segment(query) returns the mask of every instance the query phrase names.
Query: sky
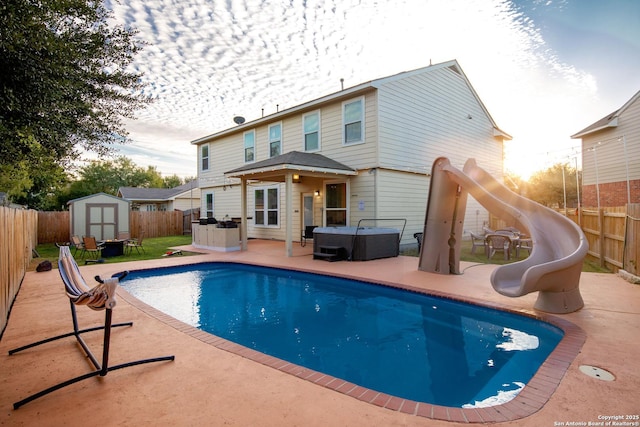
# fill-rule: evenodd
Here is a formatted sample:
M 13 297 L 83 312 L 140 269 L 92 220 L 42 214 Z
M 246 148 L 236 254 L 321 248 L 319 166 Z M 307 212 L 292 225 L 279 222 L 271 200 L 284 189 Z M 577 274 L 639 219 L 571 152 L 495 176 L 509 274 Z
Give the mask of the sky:
M 140 167 L 154 166 L 165 176 L 196 177 L 196 150 L 191 141 L 234 126 L 233 117 L 240 115 L 248 121 L 339 91 L 343 77 L 345 88 L 386 76 L 456 59 L 498 126 L 514 138 L 505 145 L 505 170 L 525 178 L 558 162 L 574 163 L 581 142 L 569 137 L 625 104 L 640 88 L 640 0 L 224 0 L 105 0 L 117 23 L 136 28 L 146 45 L 133 64 L 135 70 L 144 73 L 145 93 L 155 101 L 126 123 L 132 143 L 118 147 L 120 152 Z

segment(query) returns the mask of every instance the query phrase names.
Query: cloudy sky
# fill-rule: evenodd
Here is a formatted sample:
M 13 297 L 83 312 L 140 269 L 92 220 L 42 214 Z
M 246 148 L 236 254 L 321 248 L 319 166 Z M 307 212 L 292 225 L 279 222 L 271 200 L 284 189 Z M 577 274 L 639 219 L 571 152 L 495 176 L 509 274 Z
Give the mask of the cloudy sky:
M 514 138 L 507 146 L 507 170 L 525 175 L 570 158 L 580 143 L 568 137 L 620 107 L 640 89 L 640 1 L 633 0 L 243 0 L 105 0 L 117 22 L 138 28 L 140 37 L 148 44 L 134 65 L 145 74 L 148 94 L 156 100 L 127 125 L 133 142 L 119 150 L 140 166 L 154 165 L 165 175 L 196 176 L 196 150 L 190 141 L 233 126 L 233 116 L 240 115 L 250 120 L 296 105 L 340 90 L 340 78 L 344 78 L 345 87 L 456 58 L 497 124 Z

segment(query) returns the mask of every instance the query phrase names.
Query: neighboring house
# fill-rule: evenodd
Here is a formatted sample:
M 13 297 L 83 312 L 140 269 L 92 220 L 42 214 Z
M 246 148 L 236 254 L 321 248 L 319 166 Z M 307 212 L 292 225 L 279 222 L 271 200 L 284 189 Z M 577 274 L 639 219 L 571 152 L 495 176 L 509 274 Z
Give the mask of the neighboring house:
M 120 198 L 104 193 L 98 193 L 92 195 L 68 201 L 70 224 L 70 234 L 80 236 L 93 236 L 100 240 L 115 239 L 119 232 L 129 232 L 129 202 Z
M 117 196 L 130 202 L 134 211 L 171 211 L 176 210 L 185 211 L 200 208 L 200 191 L 197 180 L 170 189 L 162 188 L 119 187 Z
M 246 216 L 241 233 L 242 237 L 284 240 L 287 244 L 287 254 L 291 256 L 291 241 L 300 239 L 301 230 L 307 225 L 330 226 L 357 225 L 360 219 L 401 218 L 408 220 L 401 244 L 415 245 L 414 232 L 423 231 L 432 163 L 439 156 L 449 157 L 454 165 L 461 167 L 468 158 L 475 158 L 481 166 L 498 178 L 503 177 L 503 141 L 512 138 L 499 129 L 466 77 L 457 61 L 453 60 L 361 84 L 235 127 L 192 141 L 198 147 L 198 176 L 202 193 L 201 216 L 221 218 Z M 466 229 L 479 230 L 488 219 L 488 213 L 471 198 L 467 204 Z
M 582 190 L 582 206 L 589 207 L 608 207 L 623 206 L 629 203 L 640 203 L 640 90 L 619 109 L 570 137 L 582 140 L 582 167 L 583 171 Z

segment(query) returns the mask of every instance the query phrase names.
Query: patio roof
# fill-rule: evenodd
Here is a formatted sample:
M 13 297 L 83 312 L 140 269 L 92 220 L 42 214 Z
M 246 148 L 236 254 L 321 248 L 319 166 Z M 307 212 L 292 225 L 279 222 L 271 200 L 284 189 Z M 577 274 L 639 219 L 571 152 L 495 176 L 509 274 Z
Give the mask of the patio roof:
M 297 173 L 309 176 L 325 177 L 328 175 L 357 175 L 357 171 L 339 162 L 317 153 L 309 153 L 296 151 L 293 151 L 261 161 L 248 164 L 224 173 L 228 177 L 267 180 L 278 182 L 284 182 L 287 173 Z

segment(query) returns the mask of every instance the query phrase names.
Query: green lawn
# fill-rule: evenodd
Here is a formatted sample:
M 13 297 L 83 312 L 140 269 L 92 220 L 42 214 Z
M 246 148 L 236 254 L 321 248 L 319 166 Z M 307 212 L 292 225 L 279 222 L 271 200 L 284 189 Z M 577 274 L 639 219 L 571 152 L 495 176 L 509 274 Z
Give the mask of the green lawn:
M 525 259 L 528 255 L 528 251 L 521 251 L 519 259 L 512 258 L 510 261 L 505 261 L 502 253 L 496 253 L 492 259 L 487 259 L 486 254 L 480 249 L 476 249 L 476 254 L 471 254 L 471 240 L 463 240 L 461 248 L 461 261 L 484 264 L 494 264 L 501 265 Z M 611 273 L 611 271 L 600 267 L 596 264 L 588 260 L 584 260 L 582 272 L 592 272 Z M 403 251 L 402 255 L 411 256 L 418 256 L 417 248 L 412 250 Z
M 173 247 L 187 245 L 191 244 L 191 235 L 184 236 L 174 236 L 144 239 L 143 243 L 144 251 L 138 254 L 134 249 L 131 254 L 106 259 L 105 262 L 110 263 L 156 259 L 160 257 Z M 486 264 L 504 264 L 516 261 L 514 258 L 510 261 L 505 261 L 501 253 L 497 254 L 490 261 L 480 249 L 476 254 L 471 254 L 471 241 L 462 241 L 461 261 Z M 37 250 L 40 256 L 39 258 L 34 258 L 30 266 L 29 271 L 35 270 L 36 267 L 42 260 L 49 259 L 56 267 L 59 249 L 53 243 L 38 245 Z M 582 271 L 585 272 L 597 272 L 610 273 L 610 271 L 602 268 L 592 262 L 585 260 Z M 417 249 L 403 251 L 401 255 L 412 256 L 418 256 Z M 85 261 L 81 259 L 79 250 L 75 257 L 79 265 L 83 265 Z M 518 260 L 525 259 L 528 254 L 526 251 L 522 251 Z M 193 255 L 195 253 L 189 252 L 183 252 L 183 256 Z
M 152 238 L 147 238 L 143 240 L 144 253 L 141 249 L 139 254 L 134 248 L 130 254 L 105 259 L 105 263 L 112 263 L 153 259 L 159 258 L 173 247 L 187 245 L 191 244 L 191 235 L 175 236 Z M 37 265 L 44 260 L 49 260 L 56 267 L 59 250 L 54 243 L 42 244 L 37 246 L 37 251 L 40 256 L 38 258 L 34 258 L 30 266 L 29 271 L 34 270 Z M 87 256 L 83 259 L 80 258 L 80 250 L 74 257 L 79 265 L 83 265 Z M 183 255 L 172 255 L 175 256 L 188 256 L 196 253 L 183 251 Z

